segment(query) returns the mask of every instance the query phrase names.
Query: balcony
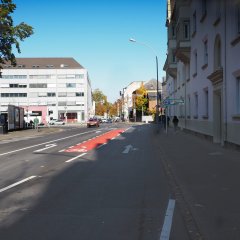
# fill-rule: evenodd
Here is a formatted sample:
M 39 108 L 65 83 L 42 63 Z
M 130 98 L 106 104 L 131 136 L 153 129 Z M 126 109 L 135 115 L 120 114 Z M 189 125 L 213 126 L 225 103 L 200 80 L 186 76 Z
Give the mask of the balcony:
M 177 76 L 177 65 L 176 61 L 173 61 L 172 53 L 171 55 L 170 53 L 167 57 L 166 61 L 165 62 L 163 70 L 167 72 L 166 73 L 172 77 L 172 78 L 176 78 Z
M 180 18 L 177 27 L 177 36 L 176 41 L 177 39 L 176 54 L 177 58 L 183 62 L 185 64 L 190 62 L 191 43 L 190 40 L 190 23 L 189 19 L 185 18 L 182 18 L 181 20 Z

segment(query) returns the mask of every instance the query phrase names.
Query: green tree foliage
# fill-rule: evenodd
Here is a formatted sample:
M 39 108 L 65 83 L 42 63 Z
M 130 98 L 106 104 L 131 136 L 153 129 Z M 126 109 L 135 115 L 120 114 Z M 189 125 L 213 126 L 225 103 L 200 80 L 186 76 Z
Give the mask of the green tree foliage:
M 16 59 L 14 54 L 13 53 L 12 48 L 14 45 L 18 52 L 19 53 L 21 53 L 19 41 L 25 41 L 23 40 L 33 34 L 33 28 L 25 23 L 23 22 L 18 25 L 14 26 L 13 20 L 11 15 L 15 10 L 17 5 L 13 3 L 12 0 L 0 0 L 0 71 L 2 68 L 2 64 L 3 64 L 8 61 L 14 66 L 16 65 Z
M 109 105 L 109 103 L 107 101 L 107 96 L 105 96 L 101 90 L 97 89 L 96 88 L 93 92 L 92 97 L 93 95 L 93 99 L 95 102 L 95 114 L 98 115 L 103 116 L 105 112 L 106 113 L 107 113 Z
M 143 84 L 142 84 L 140 88 L 136 90 L 135 105 L 137 111 L 142 111 L 146 113 L 148 111 L 147 106 L 148 108 L 148 103 L 147 92 Z

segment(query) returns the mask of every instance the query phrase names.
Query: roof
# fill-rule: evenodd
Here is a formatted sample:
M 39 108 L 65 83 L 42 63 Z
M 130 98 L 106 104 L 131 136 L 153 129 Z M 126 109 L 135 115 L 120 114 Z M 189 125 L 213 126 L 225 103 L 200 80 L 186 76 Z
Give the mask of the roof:
M 10 62 L 3 64 L 3 68 L 22 69 L 84 69 L 84 67 L 77 62 L 74 58 L 16 58 L 17 66 L 15 67 L 11 66 Z
M 157 81 L 154 79 L 152 79 L 150 80 L 144 84 L 145 89 L 148 90 L 157 90 Z

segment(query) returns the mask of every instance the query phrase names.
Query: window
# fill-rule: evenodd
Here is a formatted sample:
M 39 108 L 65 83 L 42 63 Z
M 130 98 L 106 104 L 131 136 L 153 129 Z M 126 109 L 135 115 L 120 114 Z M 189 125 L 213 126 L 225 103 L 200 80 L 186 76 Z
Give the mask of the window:
M 238 3 L 236 7 L 236 17 L 237 29 L 237 33 L 240 34 L 240 3 Z
M 202 0 L 202 18 L 204 18 L 207 12 L 207 0 Z
M 68 92 L 67 95 L 67 97 L 75 97 L 76 96 L 74 92 Z
M 84 96 L 84 92 L 76 92 L 76 95 L 75 96 L 79 97 L 79 96 L 83 97 Z
M 209 93 L 207 88 L 205 89 L 204 90 L 204 117 L 207 118 L 209 114 Z
M 75 77 L 77 79 L 84 79 L 84 74 L 76 74 Z
M 32 85 L 30 82 L 29 87 L 30 88 L 47 88 L 47 84 L 42 83 L 41 85 L 41 83 L 35 84 L 32 83 Z
M 176 36 L 176 28 L 174 24 L 173 23 L 171 27 L 172 33 L 172 38 L 175 38 Z
M 185 40 L 189 40 L 189 36 L 190 38 L 189 33 L 189 29 L 190 25 L 189 21 L 184 21 L 183 24 L 184 38 Z
M 66 83 L 66 87 L 69 88 L 76 88 L 76 83 Z
M 26 79 L 27 77 L 27 75 L 2 75 L 2 79 Z
M 218 0 L 220 1 L 215 1 L 216 7 L 216 21 L 220 19 L 221 15 L 221 12 L 222 0 Z
M 215 40 L 214 49 L 214 70 L 216 70 L 220 68 L 221 68 L 222 64 L 221 66 L 221 42 L 220 37 L 221 36 L 217 35 Z
M 193 36 L 196 32 L 197 28 L 196 13 L 196 10 L 193 15 Z
M 76 104 L 76 102 L 74 101 L 68 101 L 67 104 L 67 106 L 75 106 Z
M 58 106 L 66 106 L 67 104 L 67 102 L 65 101 L 59 101 L 58 104 Z
M 1 93 L 1 97 L 4 97 L 2 98 L 7 97 L 27 97 L 27 93 Z
M 58 95 L 58 97 L 66 97 L 67 95 L 67 93 L 65 92 L 59 92 Z
M 32 79 L 47 79 L 51 78 L 51 75 L 29 75 L 29 78 Z
M 194 78 L 197 74 L 197 66 L 198 64 L 197 59 L 198 55 L 197 57 L 197 53 L 196 49 L 193 53 L 194 62 L 194 66 L 192 67 L 194 67 L 193 72 L 193 76 Z
M 172 49 L 172 62 L 175 63 L 176 63 L 176 60 L 175 49 Z
M 54 92 L 48 92 L 47 95 L 47 97 L 55 97 L 56 95 L 56 93 Z
M 240 114 L 240 78 L 239 76 L 236 80 L 236 106 L 237 114 Z
M 47 97 L 47 93 L 45 92 L 39 92 L 38 95 L 38 97 Z
M 194 112 L 194 118 L 198 118 L 198 95 L 196 92 L 194 95 L 194 105 L 195 103 Z
M 204 41 L 204 65 L 207 65 L 208 63 L 208 41 L 206 41 L 208 40 Z
M 188 95 L 187 100 L 187 117 L 190 118 L 191 114 L 191 99 L 190 95 Z

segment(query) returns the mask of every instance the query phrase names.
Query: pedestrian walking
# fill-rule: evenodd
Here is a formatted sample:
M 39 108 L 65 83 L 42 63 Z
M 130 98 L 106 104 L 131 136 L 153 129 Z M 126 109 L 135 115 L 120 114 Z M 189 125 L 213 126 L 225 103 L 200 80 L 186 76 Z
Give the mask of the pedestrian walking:
M 38 129 L 39 119 L 36 117 L 34 119 L 34 125 L 35 129 L 39 130 Z
M 179 118 L 178 120 L 177 116 L 174 116 L 172 121 L 174 126 L 174 131 L 176 131 L 178 127 Z

